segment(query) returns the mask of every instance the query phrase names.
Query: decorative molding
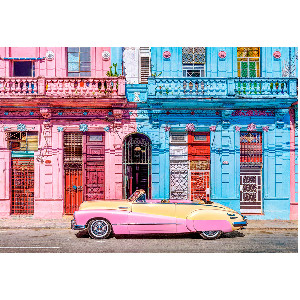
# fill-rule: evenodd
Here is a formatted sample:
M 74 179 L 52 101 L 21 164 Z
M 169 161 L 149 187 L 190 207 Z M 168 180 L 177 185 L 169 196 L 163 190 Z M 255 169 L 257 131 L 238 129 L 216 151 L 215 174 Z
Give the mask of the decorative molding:
M 88 125 L 83 123 L 82 122 L 79 126 L 79 130 L 82 132 L 84 132 L 88 131 Z
M 216 130 L 216 125 L 213 125 L 209 127 L 210 131 L 215 132 Z
M 220 60 L 225 60 L 226 58 L 226 51 L 222 50 L 220 51 L 219 51 L 218 55 Z
M 51 110 L 48 108 L 40 108 L 40 112 L 43 117 L 43 118 L 47 119 L 51 118 Z
M 134 92 L 134 101 L 136 102 L 140 102 L 140 92 Z
M 108 61 L 110 58 L 110 53 L 107 51 L 103 51 L 102 54 L 102 58 L 104 61 Z
M 232 116 L 275 116 L 275 111 L 273 110 L 235 110 L 234 112 L 233 110 Z
M 228 129 L 230 126 L 230 122 L 228 120 L 224 120 L 223 122 L 222 120 L 222 128 L 224 129 Z
M 269 130 L 269 126 L 263 126 L 262 128 L 264 132 L 268 132 Z
M 17 126 L 17 131 L 22 131 L 20 132 L 25 131 L 27 130 L 27 129 L 25 124 L 21 123 L 20 122 Z
M 48 61 L 52 61 L 54 59 L 55 55 L 53 51 L 52 50 L 48 50 L 46 53 L 46 58 Z
M 254 123 L 250 123 L 247 127 L 247 131 L 251 131 L 250 132 L 252 131 L 256 131 L 257 128 L 255 124 Z
M 188 132 L 194 132 L 195 130 L 195 125 L 193 123 L 189 123 L 187 124 L 186 125 L 186 129 L 184 129 Z
M 281 57 L 281 52 L 277 50 L 278 51 L 274 51 L 273 55 L 274 59 L 279 60 Z
M 165 60 L 169 60 L 171 56 L 171 55 L 170 51 L 164 51 L 163 53 L 163 57 Z

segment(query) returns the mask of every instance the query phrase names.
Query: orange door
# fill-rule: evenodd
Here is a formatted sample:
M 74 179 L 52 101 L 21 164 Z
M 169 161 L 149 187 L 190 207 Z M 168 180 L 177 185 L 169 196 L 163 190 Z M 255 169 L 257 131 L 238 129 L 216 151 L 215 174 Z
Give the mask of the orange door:
M 65 202 L 64 213 L 67 214 L 73 214 L 79 207 L 82 202 L 83 199 L 82 194 L 82 169 L 66 169 L 65 167 Z

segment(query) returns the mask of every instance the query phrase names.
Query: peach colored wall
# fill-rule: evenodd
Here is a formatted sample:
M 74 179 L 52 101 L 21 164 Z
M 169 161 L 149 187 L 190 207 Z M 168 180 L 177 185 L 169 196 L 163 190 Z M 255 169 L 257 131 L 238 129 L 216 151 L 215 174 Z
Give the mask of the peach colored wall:
M 67 47 L 0 47 L 0 58 L 7 57 L 23 58 L 27 57 L 30 58 L 45 57 L 48 50 L 53 50 L 55 57 L 51 61 L 46 59 L 41 61 L 35 61 L 35 77 L 41 76 L 46 77 L 67 77 Z M 106 77 L 106 73 L 111 65 L 111 60 L 105 61 L 102 58 L 102 52 L 107 51 L 111 53 L 110 47 L 91 47 L 91 77 Z M 8 60 L 0 60 L 0 77 L 8 77 L 12 76 L 12 62 Z

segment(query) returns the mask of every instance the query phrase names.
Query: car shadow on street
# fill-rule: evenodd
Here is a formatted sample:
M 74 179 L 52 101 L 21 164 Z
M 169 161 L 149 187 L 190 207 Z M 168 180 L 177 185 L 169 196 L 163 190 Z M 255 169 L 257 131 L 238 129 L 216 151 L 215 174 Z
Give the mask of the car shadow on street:
M 230 238 L 243 237 L 245 236 L 244 233 L 237 231 L 232 231 L 234 232 L 224 233 L 220 236 L 222 237 L 220 238 Z
M 156 233 L 146 234 L 118 235 L 112 234 L 111 237 L 113 237 L 117 239 L 201 239 L 201 238 L 198 233 L 194 233 L 193 232 L 189 233 L 180 233 L 176 234 L 170 233 L 158 234 Z M 241 232 L 235 231 L 228 233 L 223 233 L 220 238 L 231 238 L 242 237 L 246 236 Z M 77 238 L 89 238 L 88 230 L 86 229 L 87 230 L 82 230 L 78 232 L 75 234 Z
M 88 230 L 87 229 L 79 231 L 75 234 L 77 238 L 89 238 Z

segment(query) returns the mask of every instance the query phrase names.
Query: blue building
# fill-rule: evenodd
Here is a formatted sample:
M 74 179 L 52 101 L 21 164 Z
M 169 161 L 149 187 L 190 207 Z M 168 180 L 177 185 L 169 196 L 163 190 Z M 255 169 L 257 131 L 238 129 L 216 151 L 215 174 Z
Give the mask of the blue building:
M 136 103 L 137 137 L 148 143 L 151 154 L 142 172 L 140 164 L 133 172 L 136 183 L 135 187 L 141 187 L 140 181 L 148 184 L 148 197 L 163 199 L 174 199 L 209 200 L 226 205 L 254 219 L 286 219 L 295 218 L 295 213 L 291 214 L 291 206 L 297 209 L 297 184 L 291 185 L 296 182 L 297 138 L 292 146 L 291 135 L 297 136 L 297 121 L 293 128 L 291 116 L 297 102 L 297 48 L 290 47 L 160 47 L 123 48 L 123 58 L 122 69 L 127 81 L 126 90 L 128 101 Z M 123 169 L 124 186 L 126 186 L 127 170 Z

